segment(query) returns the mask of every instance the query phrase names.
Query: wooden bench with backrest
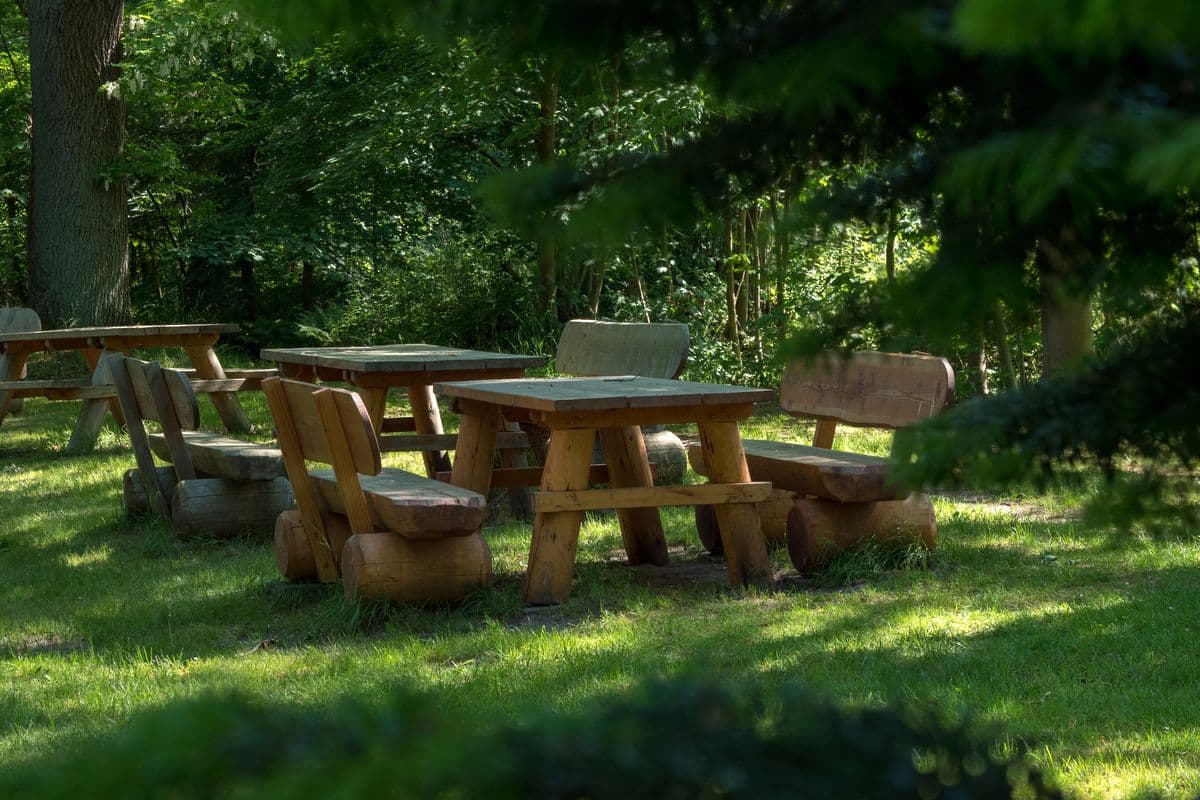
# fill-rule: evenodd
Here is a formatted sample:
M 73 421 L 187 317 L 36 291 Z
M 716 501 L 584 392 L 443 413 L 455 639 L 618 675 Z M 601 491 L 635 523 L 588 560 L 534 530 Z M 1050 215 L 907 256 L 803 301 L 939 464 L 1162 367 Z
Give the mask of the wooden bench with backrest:
M 776 487 L 771 500 L 759 507 L 765 534 L 772 539 L 786 539 L 793 563 L 802 571 L 823 565 L 836 553 L 867 540 L 918 542 L 931 549 L 937 538 L 932 504 L 918 493 L 908 497 L 892 483 L 886 458 L 832 449 L 837 424 L 893 430 L 932 417 L 953 401 L 955 375 L 947 359 L 928 355 L 861 352 L 844 357 L 831 353 L 811 362 L 795 361 L 786 368 L 781 384 L 781 405 L 790 415 L 818 420 L 812 445 L 755 440 L 744 441 L 746 459 L 752 479 L 771 482 Z M 714 553 L 722 548 L 711 509 L 697 510 L 697 527 L 706 546 Z M 702 450 L 693 446 L 688 455 L 696 471 L 705 475 Z
M 288 579 L 316 578 L 327 583 L 341 578 L 349 600 L 377 598 L 422 605 L 457 601 L 491 579 L 491 554 L 479 531 L 488 513 L 484 496 L 399 469 L 382 467 L 379 439 L 358 393 L 274 377 L 263 384 L 299 510 L 282 513 L 276 524 L 275 552 L 280 569 Z M 332 470 L 309 471 L 308 461 L 330 465 Z
M 2 307 L 0 311 L 0 334 L 33 331 L 41 331 L 41 320 L 33 309 L 22 307 Z M 28 370 L 23 364 L 19 375 L 12 376 L 9 381 L 10 361 L 8 354 L 0 354 L 0 420 L 5 413 L 18 414 L 22 409 L 23 398 L 4 390 L 2 385 L 24 379 Z
M 227 536 L 247 531 L 271 529 L 278 514 L 292 505 L 291 489 L 284 475 L 282 455 L 278 449 L 200 430 L 200 416 L 195 383 L 180 371 L 114 353 L 105 357 L 103 364 L 125 419 L 137 466 L 125 474 L 124 498 L 127 510 L 134 512 L 152 510 L 171 519 L 176 532 L 183 537 L 198 535 Z M 161 432 L 147 432 L 146 422 L 157 422 Z M 156 467 L 155 456 L 170 466 Z

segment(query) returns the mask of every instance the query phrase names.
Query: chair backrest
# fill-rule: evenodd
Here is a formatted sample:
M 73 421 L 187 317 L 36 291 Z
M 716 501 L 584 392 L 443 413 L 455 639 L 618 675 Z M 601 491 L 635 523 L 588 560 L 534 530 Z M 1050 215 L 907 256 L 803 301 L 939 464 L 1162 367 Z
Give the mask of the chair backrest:
M 560 373 L 577 376 L 633 375 L 660 378 L 676 378 L 681 374 L 686 363 L 689 345 L 689 331 L 686 323 L 626 323 L 578 319 L 567 322 L 557 346 L 554 368 Z
M 954 372 L 947 359 L 928 355 L 873 352 L 860 352 L 844 356 L 834 353 L 823 354 L 812 361 L 793 361 L 785 371 L 781 385 L 781 404 L 785 411 L 795 416 L 815 418 L 826 423 L 843 423 L 854 426 L 896 429 L 935 415 L 952 402 L 954 394 Z M 827 441 L 832 442 L 833 425 L 826 425 Z M 829 443 L 816 442 L 818 446 L 828 447 Z M 818 439 L 822 438 L 819 424 Z
M 169 516 L 171 486 L 163 483 L 157 473 L 145 426 L 147 420 L 157 422 L 164 436 L 177 480 L 191 480 L 197 476 L 182 435 L 183 430 L 196 430 L 201 423 L 198 402 L 189 380 L 184 373 L 171 369 L 164 369 L 156 362 L 147 362 L 113 353 L 107 356 L 98 368 L 106 370 L 115 390 L 134 452 L 139 474 L 151 505 L 160 515 Z
M 318 574 L 322 581 L 334 580 L 337 574 L 336 560 L 323 521 L 321 503 L 309 477 L 306 460 L 331 464 L 352 533 L 371 533 L 374 527 L 358 475 L 378 475 L 382 468 L 379 441 L 362 400 L 358 393 L 273 376 L 263 380 L 262 385 L 274 422 L 286 470 L 317 565 Z

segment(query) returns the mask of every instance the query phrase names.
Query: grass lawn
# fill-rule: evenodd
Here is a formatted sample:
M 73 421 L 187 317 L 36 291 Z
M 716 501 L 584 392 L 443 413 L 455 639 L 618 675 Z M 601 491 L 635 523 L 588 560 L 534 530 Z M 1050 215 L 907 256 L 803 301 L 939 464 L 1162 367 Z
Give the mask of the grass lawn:
M 781 551 L 776 564 L 786 577 L 777 592 L 739 596 L 725 585 L 722 563 L 702 553 L 687 508 L 664 514 L 673 566 L 631 569 L 623 563 L 616 517 L 597 514 L 584 523 L 572 600 L 560 607 L 527 610 L 519 599 L 530 534 L 526 524 L 505 522 L 484 530 L 495 557 L 496 584 L 456 609 L 428 611 L 347 605 L 338 589 L 281 585 L 267 539 L 180 543 L 163 521 L 126 518 L 121 505 L 121 474 L 134 463 L 122 435 L 107 428 L 95 453 L 77 458 L 62 454 L 78 405 L 33 400 L 0 431 L 0 764 L 37 758 L 78 737 L 102 736 L 141 710 L 206 690 L 234 688 L 278 702 L 324 703 L 400 684 L 431 693 L 449 710 L 470 710 L 481 726 L 500 723 L 535 707 L 575 708 L 600 701 L 652 676 L 701 672 L 735 681 L 804 682 L 849 705 L 925 702 L 954 715 L 969 714 L 1001 735 L 1001 747 L 1027 749 L 1075 797 L 1126 797 L 1156 789 L 1174 798 L 1200 791 L 1200 670 L 1190 645 L 1200 624 L 1200 550 L 1195 543 L 1111 537 L 1077 524 L 1073 497 L 936 498 L 940 546 L 925 567 L 889 571 L 870 559 L 843 565 L 836 578 L 799 579 Z M 747 425 L 747 436 L 805 438 L 809 430 L 766 410 Z M 271 431 L 262 395 L 246 394 L 242 400 L 261 435 Z M 855 448 L 886 448 L 884 437 L 853 433 Z M 390 463 L 415 468 L 416 458 L 391 456 Z

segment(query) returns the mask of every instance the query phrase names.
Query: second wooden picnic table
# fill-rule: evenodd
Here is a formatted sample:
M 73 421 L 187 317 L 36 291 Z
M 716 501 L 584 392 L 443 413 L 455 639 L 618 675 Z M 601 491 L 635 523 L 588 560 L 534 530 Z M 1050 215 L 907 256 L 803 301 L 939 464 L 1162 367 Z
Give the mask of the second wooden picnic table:
M 83 399 L 84 404 L 67 448 L 68 453 L 84 452 L 94 446 L 105 414 L 116 396 L 105 374 L 96 372 L 106 352 L 130 352 L 148 348 L 175 347 L 184 349 L 199 379 L 216 381 L 226 379 L 226 374 L 213 348 L 220 335 L 240 330 L 237 324 L 197 323 L 193 324 L 142 325 L 56 329 L 0 334 L 0 353 L 7 355 L 8 375 L 0 375 L 0 422 L 10 397 L 43 396 L 53 399 Z M 27 360 L 32 354 L 45 351 L 80 351 L 93 374 L 90 380 L 22 381 L 20 377 Z M 232 390 L 211 393 L 211 398 L 227 429 L 232 432 L 250 431 L 250 423 Z
M 669 560 L 658 507 L 676 505 L 711 505 L 715 508 L 732 585 L 769 585 L 772 573 L 755 504 L 769 497 L 770 483 L 751 483 L 737 423 L 751 416 L 754 403 L 773 399 L 771 390 L 629 376 L 605 378 L 522 379 L 438 383 L 435 391 L 451 398 L 462 419 L 451 483 L 484 494 L 492 487 L 493 457 L 502 420 L 533 423 L 551 429 L 540 492 L 533 501 L 536 513 L 524 593 L 527 604 L 563 603 L 569 595 L 582 516 L 585 510 L 616 508 L 629 563 L 665 564 Z M 654 486 L 640 425 L 697 423 L 711 483 L 699 486 Z M 612 489 L 588 489 L 592 448 L 598 432 L 604 450 Z
M 262 350 L 259 357 L 276 363 L 282 375 L 302 380 L 343 381 L 358 389 L 377 432 L 416 431 L 418 437 L 404 437 L 407 442 L 383 442 L 385 450 L 421 449 L 428 476 L 434 478 L 439 470 L 449 468 L 444 453 L 434 447 L 453 450 L 453 437 L 446 437 L 436 398 L 431 387 L 435 382 L 446 381 L 522 377 L 526 369 L 542 366 L 547 359 L 540 356 L 499 353 L 417 343 L 375 346 L 276 348 Z M 385 419 L 387 396 L 390 388 L 404 388 L 412 409 L 412 418 Z

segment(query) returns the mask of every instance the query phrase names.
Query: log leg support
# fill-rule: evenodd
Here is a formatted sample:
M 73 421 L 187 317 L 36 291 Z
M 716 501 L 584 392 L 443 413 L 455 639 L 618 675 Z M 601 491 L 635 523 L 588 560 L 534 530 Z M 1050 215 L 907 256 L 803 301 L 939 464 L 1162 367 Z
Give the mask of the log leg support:
M 773 583 L 773 573 L 767 552 L 757 508 L 753 503 L 716 505 L 715 511 L 726 560 L 731 585 L 735 587 L 750 586 L 770 587 Z M 699 427 L 701 445 L 709 479 L 712 483 L 743 483 L 751 481 L 736 421 L 701 423 Z
M 214 392 L 209 395 L 227 430 L 232 433 L 250 433 L 251 425 L 234 392 Z M 198 379 L 211 380 L 225 379 L 225 373 L 213 348 L 208 345 L 199 345 L 185 348 L 195 370 Z
M 932 550 L 936 544 L 936 525 L 932 503 L 922 495 L 914 494 L 905 500 L 862 503 L 841 503 L 813 498 L 796 498 L 787 518 L 787 545 L 793 565 L 802 573 L 826 566 L 835 555 L 873 541 L 887 546 L 920 546 Z
M 390 602 L 423 606 L 459 603 L 472 591 L 489 585 L 492 575 L 492 559 L 487 543 L 480 534 L 423 540 L 409 539 L 394 533 L 377 532 L 352 536 L 346 543 L 342 556 L 343 585 L 348 601 L 385 599 Z
M 290 580 L 316 580 L 319 576 L 308 534 L 305 529 L 301 513 L 293 508 L 280 513 L 275 522 L 274 539 L 274 551 L 277 564 L 284 578 Z M 345 516 L 323 511 L 322 516 L 325 532 L 336 560 L 339 564 L 344 545 L 352 534 L 348 520 Z
M 786 541 L 788 516 L 795 500 L 795 494 L 786 490 L 773 489 L 770 500 L 757 504 L 763 534 L 768 546 L 782 546 Z M 699 539 L 709 553 L 715 556 L 723 555 L 724 551 L 720 535 L 715 506 L 695 506 L 695 517 Z
M 603 428 L 598 433 L 609 471 L 610 482 L 613 488 L 652 487 L 654 483 L 641 430 L 637 425 L 617 428 Z M 662 566 L 670 563 L 659 510 L 655 507 L 618 509 L 617 513 L 627 556 L 631 566 L 646 563 Z
M 212 478 L 180 481 L 176 486 L 171 505 L 172 522 L 176 532 L 182 538 L 206 535 L 221 538 L 233 536 L 245 532 L 272 531 L 278 516 L 295 504 L 289 480 L 281 477 L 268 481 L 252 481 L 246 482 Z
M 531 605 L 550 605 L 564 602 L 569 596 L 583 511 L 536 513 L 524 590 L 524 601 Z M 559 429 L 551 432 L 541 487 L 542 492 L 586 489 L 592 447 L 595 437 L 594 429 Z

